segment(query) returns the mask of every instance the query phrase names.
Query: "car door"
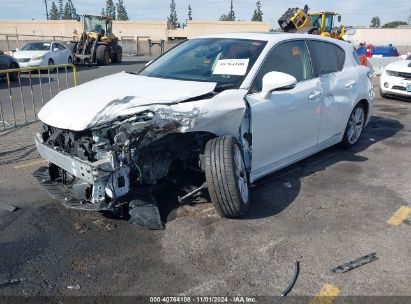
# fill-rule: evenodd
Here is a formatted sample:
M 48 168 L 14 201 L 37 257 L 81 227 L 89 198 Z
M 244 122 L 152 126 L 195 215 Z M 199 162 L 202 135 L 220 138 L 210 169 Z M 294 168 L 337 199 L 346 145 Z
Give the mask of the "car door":
M 55 64 L 62 64 L 61 52 L 58 47 L 58 44 L 56 43 L 52 43 L 51 54 L 52 54 L 52 58 Z
M 353 66 L 349 64 L 345 64 L 346 58 L 346 54 L 344 50 L 334 43 L 316 40 L 309 40 L 308 43 L 313 60 L 315 73 L 320 76 L 322 89 L 324 94 L 322 112 L 322 116 L 318 140 L 320 144 L 339 140 L 345 129 L 347 122 L 347 118 L 351 112 L 353 100 L 355 99 L 356 86 L 358 85 L 358 75 Z
M 246 98 L 251 108 L 252 118 L 252 170 L 251 179 L 254 180 L 286 165 L 300 159 L 309 154 L 316 148 L 321 117 L 322 91 L 320 79 L 314 77 L 308 48 L 304 40 L 292 40 L 276 45 L 269 53 L 261 67 L 253 83 L 250 94 Z M 298 82 L 295 87 L 285 90 L 278 90 L 273 92 L 265 100 L 259 93 L 262 88 L 262 79 L 267 73 L 274 71 L 286 73 L 295 77 Z
M 60 60 L 61 64 L 67 64 L 68 62 L 69 53 L 68 49 L 65 48 L 62 44 L 58 43 L 57 42 L 58 49 L 59 47 L 60 56 Z

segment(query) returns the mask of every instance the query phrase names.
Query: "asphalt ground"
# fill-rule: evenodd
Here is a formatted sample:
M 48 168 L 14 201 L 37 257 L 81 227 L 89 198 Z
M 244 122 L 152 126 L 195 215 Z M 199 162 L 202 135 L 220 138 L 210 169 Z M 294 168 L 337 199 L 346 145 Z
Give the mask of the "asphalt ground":
M 31 135 L 41 126 L 35 123 L 0 133 L 0 201 L 20 208 L 13 212 L 0 210 L 0 295 L 83 296 L 116 295 L 218 295 L 279 296 L 292 279 L 295 262 L 300 261 L 300 275 L 289 296 L 304 296 L 327 295 L 332 304 L 334 296 L 411 296 L 411 217 L 410 213 L 411 201 L 411 101 L 382 99 L 378 94 L 372 119 L 357 146 L 349 150 L 333 147 L 259 181 L 251 189 L 252 205 L 251 212 L 246 218 L 235 220 L 220 218 L 209 203 L 180 206 L 170 214 L 165 231 L 148 231 L 122 221 L 107 218 L 98 213 L 69 210 L 50 198 L 32 177 L 32 172 L 45 163 L 38 157 Z M 127 61 L 124 65 L 79 69 L 79 83 L 122 70 L 136 70 L 144 63 Z M 373 252 L 377 254 L 378 260 L 343 274 L 333 274 L 330 269 Z M 170 197 L 170 204 L 177 203 Z

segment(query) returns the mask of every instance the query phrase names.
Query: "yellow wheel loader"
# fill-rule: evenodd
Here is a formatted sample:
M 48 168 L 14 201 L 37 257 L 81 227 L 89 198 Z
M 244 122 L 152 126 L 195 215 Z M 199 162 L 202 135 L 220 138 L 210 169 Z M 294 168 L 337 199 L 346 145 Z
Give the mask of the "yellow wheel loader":
M 112 32 L 112 19 L 106 16 L 90 15 L 82 15 L 83 23 L 83 31 L 76 41 L 70 41 L 67 47 L 73 54 L 73 63 L 78 64 L 86 64 L 90 65 L 95 64 L 102 65 L 106 65 L 110 63 L 121 63 L 122 59 L 122 48 L 118 44 L 118 39 Z
M 307 4 L 304 9 L 296 8 L 290 8 L 282 15 L 278 21 L 281 29 L 285 32 L 294 32 L 314 34 L 342 40 L 346 32 L 345 27 L 341 26 L 340 28 L 336 29 L 335 25 L 336 21 L 341 22 L 341 15 L 331 11 L 311 12 L 310 13 Z

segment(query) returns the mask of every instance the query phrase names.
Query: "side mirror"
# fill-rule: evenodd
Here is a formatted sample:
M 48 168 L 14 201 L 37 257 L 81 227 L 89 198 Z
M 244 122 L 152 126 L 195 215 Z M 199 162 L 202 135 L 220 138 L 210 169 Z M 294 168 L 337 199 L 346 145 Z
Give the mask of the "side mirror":
M 340 16 L 342 15 L 338 15 L 338 22 L 341 22 L 342 17 Z
M 145 66 L 146 67 L 150 65 L 154 60 L 150 60 L 152 61 L 147 62 Z
M 277 72 L 273 71 L 275 72 L 270 72 L 266 74 L 263 78 L 262 91 L 260 95 L 263 99 L 267 99 L 271 93 L 272 92 L 278 90 L 288 90 L 294 88 L 297 83 L 297 82 L 296 78 L 291 75 L 284 73 L 280 72 Z

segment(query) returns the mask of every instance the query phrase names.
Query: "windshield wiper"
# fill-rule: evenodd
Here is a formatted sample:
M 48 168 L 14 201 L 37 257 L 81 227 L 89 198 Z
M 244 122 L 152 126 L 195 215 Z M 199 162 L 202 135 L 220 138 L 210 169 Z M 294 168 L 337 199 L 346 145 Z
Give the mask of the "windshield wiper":
M 230 84 L 217 84 L 217 86 L 216 86 L 214 91 L 219 92 L 221 92 L 228 89 L 232 89 L 236 87 L 236 85 L 232 83 L 228 83 Z

